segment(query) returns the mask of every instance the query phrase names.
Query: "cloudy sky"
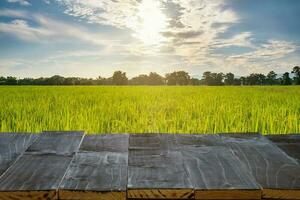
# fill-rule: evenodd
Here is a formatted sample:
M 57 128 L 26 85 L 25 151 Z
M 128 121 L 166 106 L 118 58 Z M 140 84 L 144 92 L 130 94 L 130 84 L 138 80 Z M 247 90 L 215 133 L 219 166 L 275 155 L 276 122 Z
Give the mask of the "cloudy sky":
M 129 77 L 153 71 L 163 74 L 177 70 L 185 70 L 195 77 L 200 77 L 204 71 L 223 72 L 232 72 L 239 76 L 255 72 L 267 73 L 271 69 L 279 73 L 290 71 L 293 66 L 300 65 L 300 0 L 294 0 L 0 0 L 0 76 L 35 77 L 56 75 L 90 77 L 109 76 L 116 70 L 126 71 Z

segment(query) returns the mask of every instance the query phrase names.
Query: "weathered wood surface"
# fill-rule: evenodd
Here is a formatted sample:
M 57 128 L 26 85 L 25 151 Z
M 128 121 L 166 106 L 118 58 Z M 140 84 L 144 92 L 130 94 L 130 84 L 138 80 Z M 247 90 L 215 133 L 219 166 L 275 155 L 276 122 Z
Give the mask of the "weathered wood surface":
M 160 134 L 88 135 L 83 138 L 83 132 L 45 132 L 38 136 L 21 134 L 17 136 L 0 135 L 0 167 L 4 172 L 0 179 L 0 199 L 40 199 L 89 200 L 96 199 L 105 200 L 146 199 L 211 199 L 215 200 L 228 199 L 300 199 L 300 166 L 299 157 L 300 135 L 270 136 L 264 137 L 259 134 L 228 134 L 206 135 L 174 134 Z
M 80 144 L 84 134 L 83 132 L 44 132 L 39 135 L 39 136 L 37 140 L 32 144 L 26 152 L 26 153 L 37 154 L 44 154 L 42 153 L 48 154 L 67 155 L 71 155 L 78 151 Z
M 299 164 L 300 162 L 300 135 L 271 135 L 266 137 L 273 142 L 288 155 L 298 160 Z
M 86 135 L 84 138 L 80 147 L 80 152 L 84 151 L 99 152 L 103 151 L 114 152 L 128 152 L 128 145 L 129 135 L 127 134 L 104 134 L 102 135 Z
M 181 152 L 172 149 L 176 141 L 174 135 L 152 134 L 135 134 L 129 136 L 129 152 L 127 196 L 133 199 L 190 199 L 194 198 L 193 186 L 190 181 L 186 170 L 184 166 L 183 159 Z
M 59 195 L 61 199 L 68 200 L 87 200 L 91 199 L 110 200 L 125 200 L 126 198 L 127 175 L 128 157 L 128 135 L 93 135 L 85 136 L 79 151 L 73 159 L 61 184 L 59 190 Z
M 0 133 L 0 177 L 9 167 L 20 155 L 24 153 L 26 149 L 30 146 L 35 139 L 36 139 L 37 135 L 30 134 L 24 133 L 25 134 L 19 133 Z
M 183 155 L 185 165 L 192 183 L 195 190 L 195 198 L 198 199 L 261 199 L 261 192 L 260 187 L 252 175 L 248 171 L 245 164 L 240 161 L 230 150 L 231 149 L 225 147 L 224 143 L 219 135 L 182 135 L 176 135 L 178 145 L 181 147 L 181 151 Z
M 56 191 L 62 179 L 71 160 L 71 158 L 67 156 L 51 155 L 33 155 L 25 154 L 18 159 L 3 175 L 0 180 L 0 200 L 13 199 L 57 199 L 57 193 Z
M 127 155 L 123 153 L 93 152 L 78 152 L 75 156 L 60 186 L 60 199 L 73 199 L 71 200 L 79 199 L 105 199 L 109 196 L 115 196 L 119 199 L 126 199 L 127 170 Z
M 261 136 L 245 138 L 237 135 L 233 136 L 224 134 L 220 136 L 226 146 L 230 148 L 234 153 L 242 162 L 246 164 L 247 168 L 252 174 L 256 180 L 261 186 L 263 188 L 263 192 L 262 197 L 268 199 L 300 199 L 300 166 L 298 162 L 294 159 L 286 155 L 282 150 L 269 140 Z
M 223 147 L 203 147 L 199 148 L 192 148 L 183 150 L 184 161 L 195 190 L 195 198 L 198 199 L 261 199 L 261 191 L 259 186 L 252 175 L 248 171 L 245 165 L 233 155 L 231 151 Z M 218 193 L 214 192 L 218 190 Z

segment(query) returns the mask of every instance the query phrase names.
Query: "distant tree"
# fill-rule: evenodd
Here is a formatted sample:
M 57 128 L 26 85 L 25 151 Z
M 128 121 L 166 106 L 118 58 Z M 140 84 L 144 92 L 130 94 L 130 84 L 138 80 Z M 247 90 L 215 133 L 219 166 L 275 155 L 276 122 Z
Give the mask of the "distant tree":
M 201 85 L 202 82 L 200 82 L 202 81 L 196 78 L 191 78 L 189 84 L 189 85 L 193 85 L 196 86 L 197 85 Z
M 251 73 L 249 77 L 247 77 L 248 79 L 248 83 L 251 85 L 263 85 L 265 82 L 266 78 L 264 74 L 255 73 Z
M 295 66 L 293 69 L 292 73 L 294 74 L 294 81 L 296 85 L 300 85 L 300 67 L 299 66 Z
M 32 78 L 22 78 L 24 79 L 19 79 L 18 81 L 18 85 L 34 85 L 34 79 Z
M 228 73 L 223 77 L 225 78 L 224 81 L 225 85 L 234 85 L 235 80 L 234 77 L 235 77 L 233 73 Z
M 128 78 L 126 76 L 126 72 L 119 71 L 115 71 L 112 77 L 112 84 L 115 85 L 127 85 L 128 83 Z
M 6 85 L 17 85 L 18 83 L 18 81 L 16 77 L 15 77 L 10 76 L 6 78 Z
M 276 84 L 277 80 L 277 75 L 274 71 L 270 71 L 267 75 L 266 80 L 267 84 L 272 85 Z
M 166 81 L 168 85 L 188 85 L 189 83 L 190 77 L 188 73 L 184 71 L 178 71 L 176 72 L 175 70 L 175 72 L 167 74 L 166 75 Z
M 290 77 L 288 72 L 285 72 L 282 77 L 282 85 L 291 85 L 292 83 L 292 79 Z
M 164 85 L 164 78 L 160 75 L 154 72 L 150 72 L 149 76 L 148 77 L 148 84 L 151 85 Z
M 57 75 L 56 75 L 54 76 L 53 76 L 47 79 L 46 82 L 47 85 L 63 85 L 63 84 L 65 80 L 65 78 L 61 76 Z
M 212 85 L 213 81 L 212 74 L 210 71 L 205 71 L 207 72 L 204 72 L 202 77 L 203 79 L 204 84 L 208 85 Z
M 6 78 L 1 76 L 0 79 L 0 85 L 5 85 L 6 83 Z
M 129 81 L 130 84 L 133 85 L 148 85 L 149 81 L 149 79 L 148 75 L 141 74 L 143 75 L 140 75 L 136 77 L 134 77 L 130 80 Z
M 237 85 L 235 86 L 241 85 L 241 79 L 237 78 L 235 78 L 233 82 L 233 85 Z

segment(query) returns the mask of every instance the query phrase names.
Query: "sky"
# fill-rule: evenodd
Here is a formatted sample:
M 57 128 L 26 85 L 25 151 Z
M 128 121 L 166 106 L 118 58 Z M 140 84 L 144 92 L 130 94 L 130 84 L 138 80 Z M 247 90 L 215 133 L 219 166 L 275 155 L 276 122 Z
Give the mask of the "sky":
M 85 77 L 110 77 L 114 71 L 119 70 L 125 71 L 129 77 L 148 73 L 153 71 L 163 75 L 170 72 L 181 70 L 189 72 L 192 77 L 200 77 L 206 71 L 227 73 L 231 72 L 239 76 L 254 73 L 267 73 L 272 70 L 280 74 L 286 71 L 290 72 L 293 66 L 300 65 L 300 0 L 295 0 L 0 0 L 0 76 L 33 77 L 46 77 L 54 75 Z

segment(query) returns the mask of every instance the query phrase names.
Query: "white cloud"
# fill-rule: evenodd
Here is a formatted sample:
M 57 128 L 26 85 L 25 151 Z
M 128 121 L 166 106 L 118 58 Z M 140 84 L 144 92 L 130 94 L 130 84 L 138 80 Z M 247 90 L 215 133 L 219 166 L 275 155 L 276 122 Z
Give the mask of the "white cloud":
M 23 6 L 27 6 L 31 5 L 28 1 L 24 0 L 7 0 L 7 2 L 12 3 L 18 3 Z
M 62 22 L 40 15 L 31 15 L 27 13 L 22 11 L 10 10 L 5 10 L 0 15 L 5 16 L 17 17 L 21 19 L 12 20 L 11 22 L 0 22 L 0 32 L 12 35 L 22 40 L 26 41 L 42 43 L 49 42 L 54 42 L 75 40 L 84 42 L 91 45 L 106 45 L 107 41 L 101 37 L 101 35 L 91 32 L 80 26 L 76 26 Z M 33 26 L 29 25 L 28 21 L 33 21 L 39 25 L 37 26 Z M 109 42 L 113 45 L 113 40 Z

